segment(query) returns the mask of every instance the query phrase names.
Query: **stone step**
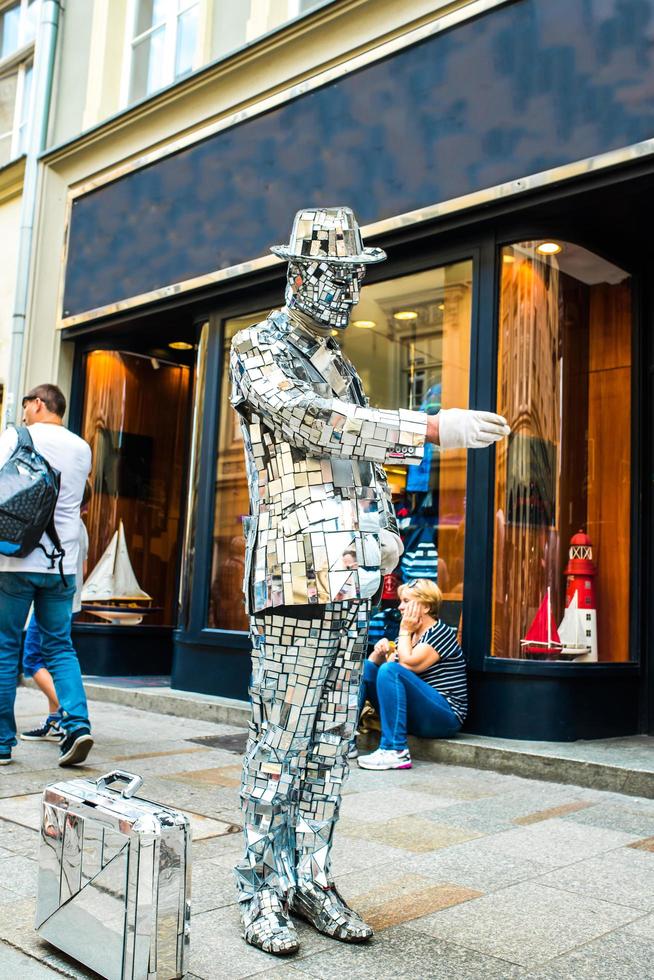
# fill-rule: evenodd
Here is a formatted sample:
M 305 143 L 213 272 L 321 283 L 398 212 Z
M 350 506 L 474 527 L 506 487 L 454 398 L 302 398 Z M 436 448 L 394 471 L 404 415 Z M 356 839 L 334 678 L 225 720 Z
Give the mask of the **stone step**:
M 418 760 L 483 769 L 524 777 L 570 784 L 625 794 L 654 798 L 654 738 L 640 736 L 577 742 L 532 742 L 462 734 L 450 739 L 409 739 L 411 754 Z M 245 727 L 250 719 L 248 702 L 162 687 L 139 687 L 86 677 L 85 688 L 89 699 L 119 704 L 148 711 L 206 721 Z M 360 748 L 364 751 L 372 751 L 378 743 L 377 732 L 360 736 Z

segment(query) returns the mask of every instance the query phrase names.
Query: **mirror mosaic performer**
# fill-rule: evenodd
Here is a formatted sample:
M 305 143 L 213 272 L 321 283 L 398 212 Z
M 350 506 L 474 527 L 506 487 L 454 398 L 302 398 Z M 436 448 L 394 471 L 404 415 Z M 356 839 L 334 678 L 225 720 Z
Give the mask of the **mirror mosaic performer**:
M 403 551 L 383 464 L 420 464 L 426 441 L 448 448 L 482 448 L 509 434 L 505 420 L 493 413 L 448 408 L 435 417 L 409 410 L 371 409 L 357 374 L 332 334 L 347 327 L 368 264 L 384 260 L 382 249 L 364 247 L 356 219 L 349 207 L 305 209 L 296 215 L 289 244 L 271 250 L 289 262 L 285 306 L 234 337 L 230 354 L 231 402 L 239 417 L 244 442 L 251 514 L 243 520 L 246 539 L 245 602 L 251 625 L 253 668 L 250 692 L 252 713 L 241 788 L 246 850 L 235 870 L 246 942 L 278 956 L 296 952 L 299 944 L 292 917 L 306 920 L 322 933 L 345 942 L 365 942 L 373 932 L 337 891 L 331 876 L 330 854 L 344 780 L 348 772 L 347 747 L 356 726 L 358 688 L 367 648 L 367 626 L 373 601 L 381 589 L 382 577 L 395 569 Z

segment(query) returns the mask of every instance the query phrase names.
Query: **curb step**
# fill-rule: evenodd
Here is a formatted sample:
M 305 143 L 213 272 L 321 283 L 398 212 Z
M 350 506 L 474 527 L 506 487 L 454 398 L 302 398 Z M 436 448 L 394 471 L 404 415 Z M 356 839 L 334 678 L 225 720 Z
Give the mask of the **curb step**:
M 506 745 L 498 746 L 496 739 L 464 734 L 454 739 L 429 740 L 409 738 L 409 745 L 412 756 L 419 760 L 481 769 L 528 778 L 572 784 L 583 787 L 654 799 L 654 771 L 564 756 L 556 752 L 557 743 L 551 743 L 551 750 L 540 752 L 530 751 L 523 743 L 506 740 Z M 85 678 L 85 690 L 89 699 L 117 704 L 153 712 L 245 728 L 250 718 L 249 703 L 222 697 L 168 689 L 127 688 L 101 683 Z M 376 748 L 377 733 L 360 736 L 360 747 L 366 750 Z

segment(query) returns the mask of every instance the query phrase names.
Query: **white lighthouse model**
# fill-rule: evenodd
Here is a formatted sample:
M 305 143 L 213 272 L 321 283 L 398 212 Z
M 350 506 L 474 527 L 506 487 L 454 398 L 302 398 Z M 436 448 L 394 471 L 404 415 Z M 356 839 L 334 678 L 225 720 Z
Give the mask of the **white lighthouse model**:
M 574 657 L 576 662 L 598 662 L 597 613 L 593 579 L 596 574 L 596 569 L 592 557 L 592 545 L 590 539 L 582 529 L 570 540 L 569 561 L 564 573 L 567 577 L 565 614 L 558 630 L 563 648 L 561 652 L 564 657 Z

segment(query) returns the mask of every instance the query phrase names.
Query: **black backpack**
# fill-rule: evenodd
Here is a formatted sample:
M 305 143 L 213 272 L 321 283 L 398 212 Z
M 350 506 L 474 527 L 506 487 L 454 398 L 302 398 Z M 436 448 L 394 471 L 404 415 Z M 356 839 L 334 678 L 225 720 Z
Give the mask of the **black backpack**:
M 11 456 L 0 470 L 0 555 L 19 558 L 25 557 L 37 548 L 41 548 L 50 562 L 51 569 L 59 559 L 59 571 L 64 583 L 63 560 L 65 552 L 61 545 L 54 523 L 54 513 L 60 487 L 60 474 L 35 448 L 26 426 L 16 427 L 17 445 Z M 49 553 L 40 540 L 45 532 L 55 547 Z

